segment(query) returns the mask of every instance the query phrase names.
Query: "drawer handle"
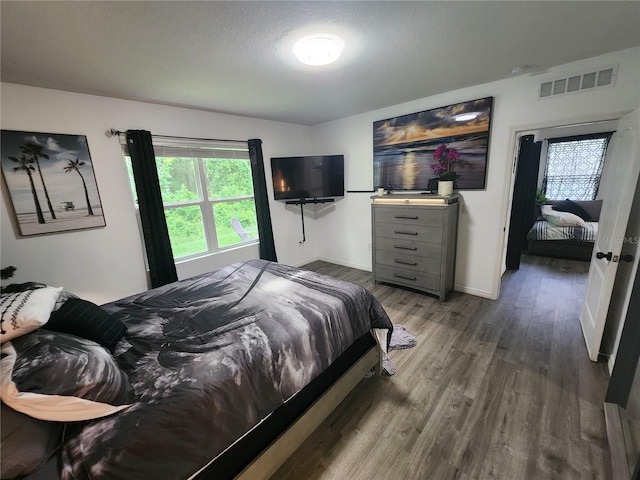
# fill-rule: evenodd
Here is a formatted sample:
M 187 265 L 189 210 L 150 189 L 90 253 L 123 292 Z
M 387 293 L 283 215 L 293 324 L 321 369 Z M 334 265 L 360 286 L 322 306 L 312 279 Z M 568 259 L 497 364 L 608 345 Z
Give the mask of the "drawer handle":
M 418 232 L 412 232 L 404 231 L 394 230 L 394 233 L 397 234 L 406 235 L 410 235 L 417 236 L 418 234 Z
M 394 248 L 403 250 L 416 251 L 417 251 L 417 247 L 411 247 L 399 245 L 394 245 Z
M 394 262 L 399 264 L 411 266 L 417 266 L 417 263 L 415 262 L 404 261 L 402 260 L 394 259 Z
M 394 216 L 394 218 L 399 219 L 405 219 L 416 220 L 420 217 L 416 216 L 409 216 L 397 215 L 399 216 Z
M 395 273 L 394 272 L 394 276 L 398 278 L 406 279 L 407 280 L 415 281 L 418 279 L 415 277 L 411 277 Z

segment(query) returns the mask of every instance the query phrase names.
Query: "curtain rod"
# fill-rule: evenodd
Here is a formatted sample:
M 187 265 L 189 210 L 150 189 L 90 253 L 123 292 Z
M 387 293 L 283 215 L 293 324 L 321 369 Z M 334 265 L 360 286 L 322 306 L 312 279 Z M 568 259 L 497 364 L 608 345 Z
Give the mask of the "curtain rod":
M 152 137 L 157 137 L 175 139 L 189 140 L 208 141 L 225 142 L 246 143 L 248 140 L 241 140 L 219 139 L 202 138 L 192 137 L 173 136 L 163 135 L 158 135 L 152 134 Z M 116 129 L 112 128 L 106 131 L 105 133 L 107 137 L 118 136 L 127 133 Z

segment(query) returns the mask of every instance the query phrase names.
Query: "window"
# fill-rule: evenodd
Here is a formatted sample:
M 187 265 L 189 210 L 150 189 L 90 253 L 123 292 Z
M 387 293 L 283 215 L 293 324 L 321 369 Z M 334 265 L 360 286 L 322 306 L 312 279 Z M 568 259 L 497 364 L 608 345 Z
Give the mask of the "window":
M 594 200 L 597 195 L 607 147 L 612 133 L 604 133 L 584 136 L 558 138 L 549 140 L 548 150 L 542 189 L 548 199 L 553 200 L 571 199 L 576 200 Z
M 222 250 L 245 243 L 255 243 L 258 237 L 251 169 L 247 144 L 234 142 L 198 142 L 154 137 L 153 141 L 159 180 L 174 259 L 182 259 Z M 130 158 L 125 152 L 132 190 L 136 196 Z

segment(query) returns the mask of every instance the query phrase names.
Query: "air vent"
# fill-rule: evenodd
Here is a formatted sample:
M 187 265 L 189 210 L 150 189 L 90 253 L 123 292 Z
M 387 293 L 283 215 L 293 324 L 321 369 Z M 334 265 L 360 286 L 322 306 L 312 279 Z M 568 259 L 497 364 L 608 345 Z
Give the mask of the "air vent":
M 539 98 L 549 98 L 561 95 L 604 87 L 610 87 L 614 85 L 617 74 L 618 65 L 615 65 L 572 75 L 568 77 L 546 81 L 541 84 L 539 90 Z

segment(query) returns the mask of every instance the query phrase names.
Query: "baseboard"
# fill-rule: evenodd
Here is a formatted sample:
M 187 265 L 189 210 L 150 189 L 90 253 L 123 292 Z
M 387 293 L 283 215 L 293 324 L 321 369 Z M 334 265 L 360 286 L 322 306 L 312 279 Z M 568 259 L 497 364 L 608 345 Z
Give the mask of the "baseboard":
M 346 262 L 336 259 L 325 257 L 320 257 L 316 259 L 322 261 L 339 265 L 356 269 L 365 271 L 369 272 L 373 271 L 371 265 L 365 265 L 348 262 Z
M 334 264 L 369 272 L 373 271 L 370 265 L 365 265 L 348 262 L 332 258 L 320 256 L 320 257 L 311 258 L 293 265 L 298 268 L 309 263 L 316 261 L 322 261 Z M 454 290 L 459 292 L 493 300 L 497 300 L 497 296 L 494 292 L 477 289 L 462 285 L 454 285 Z
M 621 419 L 620 420 L 619 406 L 605 401 L 604 406 L 605 422 L 610 453 L 612 478 L 616 480 L 630 480 L 630 474 L 628 466 Z
M 299 268 L 312 262 L 321 260 L 321 258 L 319 257 L 313 257 L 313 258 L 302 260 L 302 261 L 291 264 L 290 265 L 294 267 Z
M 493 292 L 477 289 L 470 287 L 462 285 L 454 285 L 454 290 L 459 292 L 468 294 L 493 300 L 497 300 L 497 295 Z

